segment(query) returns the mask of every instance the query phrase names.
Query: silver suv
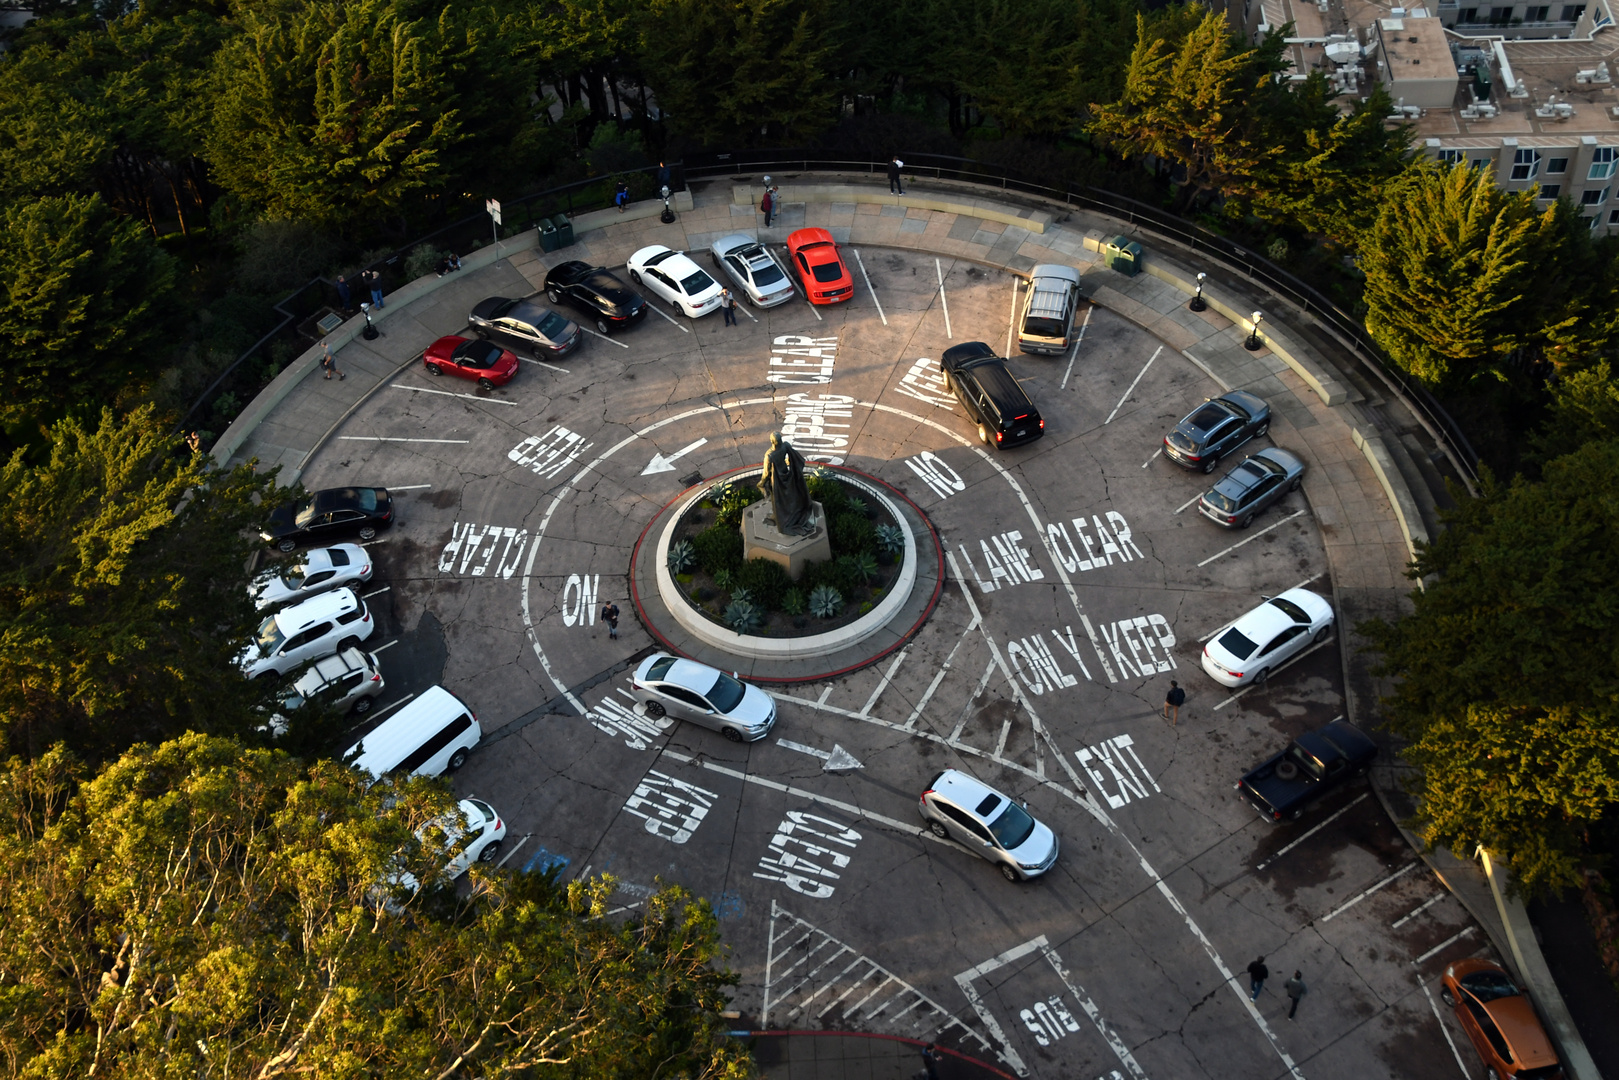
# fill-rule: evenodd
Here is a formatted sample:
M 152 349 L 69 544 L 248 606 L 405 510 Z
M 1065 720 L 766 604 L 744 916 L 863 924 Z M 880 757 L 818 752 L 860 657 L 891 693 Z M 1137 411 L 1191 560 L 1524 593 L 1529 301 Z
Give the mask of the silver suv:
M 1008 881 L 1018 882 L 1044 874 L 1055 863 L 1059 850 L 1058 839 L 1049 827 L 1033 818 L 1022 805 L 970 776 L 955 770 L 946 770 L 936 775 L 919 798 L 919 810 L 929 829 L 939 837 L 957 841 L 973 853 L 993 863 Z
M 352 589 L 345 587 L 309 599 L 282 610 L 264 620 L 238 661 L 246 678 L 281 676 L 307 662 L 338 652 L 351 645 L 358 645 L 373 633 L 375 626 L 368 608 Z
M 1023 353 L 1060 354 L 1068 349 L 1080 297 L 1080 272 L 1074 268 L 1055 264 L 1042 264 L 1032 267 L 1024 313 L 1019 325 L 1018 341 Z

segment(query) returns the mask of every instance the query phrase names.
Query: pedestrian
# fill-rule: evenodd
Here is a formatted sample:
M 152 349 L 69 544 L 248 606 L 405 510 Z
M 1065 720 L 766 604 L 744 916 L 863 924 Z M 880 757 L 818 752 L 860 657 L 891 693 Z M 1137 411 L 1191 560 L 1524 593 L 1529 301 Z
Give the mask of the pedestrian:
M 903 162 L 895 155 L 888 164 L 887 171 L 891 194 L 904 195 L 902 175 Z
M 724 319 L 724 325 L 736 325 L 735 309 L 736 305 L 734 297 L 728 289 L 722 289 L 721 298 L 721 308 Z
M 619 213 L 624 213 L 626 209 L 629 196 L 629 186 L 627 181 L 620 180 L 618 184 L 614 197 L 614 203 L 617 208 Z
M 200 452 L 200 432 L 194 429 L 190 434 L 185 437 L 185 443 L 193 454 Z
M 447 262 L 448 270 L 452 272 L 462 270 L 462 264 L 458 255 L 452 252 L 447 257 Z
M 1247 971 L 1250 977 L 1251 993 L 1251 1000 L 1256 1000 L 1269 973 L 1264 961 L 1264 957 L 1260 956 L 1247 966 Z
M 1290 1009 L 1287 1017 L 1291 1022 L 1295 1017 L 1299 1002 L 1308 991 L 1302 977 L 1302 972 L 1296 970 L 1293 976 L 1284 984 L 1284 988 L 1291 1001 Z
M 379 271 L 369 271 L 368 283 L 373 306 L 380 309 L 384 307 L 382 282 Z
M 340 300 L 342 306 L 345 311 L 352 311 L 352 299 L 350 286 L 346 281 L 344 276 L 341 275 L 337 277 L 336 287 Z
M 319 363 L 325 373 L 323 378 L 330 380 L 335 372 L 340 380 L 346 379 L 346 374 L 338 370 L 333 353 L 328 342 L 322 341 L 323 354 Z
M 766 228 L 770 228 L 773 215 L 777 209 L 776 196 L 777 188 L 769 187 L 761 198 L 760 208 L 765 217 L 764 224 Z
M 618 627 L 619 609 L 612 601 L 604 601 L 603 607 L 599 618 L 609 626 L 609 640 L 616 640 L 618 636 Z
M 1171 679 L 1171 686 L 1166 696 L 1163 714 L 1166 718 L 1172 718 L 1172 726 L 1178 725 L 1178 710 L 1185 700 L 1185 690 L 1179 687 L 1177 681 Z M 1173 709 L 1173 717 L 1170 716 Z
M 923 1047 L 922 1056 L 924 1066 L 928 1080 L 939 1080 L 938 1064 L 939 1056 L 936 1044 L 929 1042 Z

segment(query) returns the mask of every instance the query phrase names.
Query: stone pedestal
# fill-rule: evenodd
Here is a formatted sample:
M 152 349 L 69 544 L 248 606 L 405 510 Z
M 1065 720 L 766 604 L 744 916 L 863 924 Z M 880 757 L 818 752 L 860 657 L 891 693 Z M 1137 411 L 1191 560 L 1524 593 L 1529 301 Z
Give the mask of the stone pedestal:
M 744 544 L 743 559 L 766 558 L 781 564 L 793 580 L 799 580 L 807 563 L 831 560 L 832 554 L 824 511 L 820 503 L 812 502 L 812 519 L 815 523 L 814 531 L 804 537 L 780 533 L 774 525 L 766 522 L 772 508 L 768 501 L 760 501 L 745 507 L 742 518 L 742 533 Z

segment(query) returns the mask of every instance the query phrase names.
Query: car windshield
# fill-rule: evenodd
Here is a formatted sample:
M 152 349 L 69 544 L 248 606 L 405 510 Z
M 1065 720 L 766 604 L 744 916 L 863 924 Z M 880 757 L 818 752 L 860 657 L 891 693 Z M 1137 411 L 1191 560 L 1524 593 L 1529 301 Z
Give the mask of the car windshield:
M 1054 338 L 1062 337 L 1064 332 L 1063 323 L 1058 319 L 1042 317 L 1031 317 L 1025 320 L 1024 334 L 1030 336 Z
M 1269 600 L 1269 604 L 1287 614 L 1295 623 L 1308 624 L 1311 620 L 1309 615 L 1295 603 L 1283 597 L 1276 597 Z
M 721 672 L 713 685 L 704 696 L 720 714 L 729 714 L 743 699 L 745 692 L 745 686 L 729 675 Z
M 1028 813 L 1015 803 L 1008 803 L 1006 810 L 994 821 L 990 823 L 989 827 L 998 844 L 1005 850 L 1013 850 L 1025 842 L 1034 829 L 1035 821 Z
M 664 656 L 655 661 L 648 670 L 644 678 L 651 680 L 660 680 L 664 678 L 675 663 L 677 658 L 673 656 Z
M 285 638 L 280 629 L 276 618 L 272 616 L 264 621 L 259 628 L 255 636 L 255 641 L 263 654 L 267 655 L 271 654 L 281 645 Z
M 463 366 L 479 369 L 490 369 L 500 358 L 502 351 L 499 347 L 485 341 L 470 341 L 457 348 L 455 358 Z M 374 509 L 374 495 L 373 506 L 367 509 Z
M 714 285 L 713 279 L 705 272 L 700 269 L 694 273 L 681 280 L 681 286 L 688 295 L 697 295 Z
M 282 582 L 287 588 L 295 590 L 302 587 L 304 581 L 309 575 L 309 567 L 305 564 L 297 564 L 289 569 L 282 577 Z
M 1248 658 L 1257 649 L 1257 644 L 1234 627 L 1220 638 L 1219 644 L 1234 657 L 1240 660 Z
M 294 523 L 301 527 L 307 524 L 316 515 L 312 499 L 298 505 L 294 515 Z
M 813 266 L 813 275 L 818 282 L 832 282 L 840 280 L 845 274 L 841 263 L 834 261 Z
M 1211 402 L 1206 404 L 1191 415 L 1185 422 L 1191 427 L 1203 432 L 1210 431 L 1220 423 L 1229 417 L 1229 411 L 1221 405 Z
M 752 270 L 754 284 L 761 288 L 783 280 L 783 275 L 778 267 L 772 260 L 762 260 L 748 264 Z
M 490 822 L 495 820 L 497 816 L 491 806 L 484 801 L 474 798 L 470 798 L 465 801 L 470 803 L 483 815 L 486 822 Z
M 1233 511 L 1237 508 L 1235 499 L 1216 488 L 1207 493 L 1204 497 L 1207 502 L 1217 510 L 1226 511 Z
M 1459 982 L 1482 1003 L 1506 997 L 1517 996 L 1519 992 L 1517 987 L 1504 972 L 1492 970 L 1483 970 L 1464 976 Z
M 541 335 L 552 340 L 556 340 L 561 337 L 567 325 L 567 320 L 562 317 L 555 312 L 547 312 L 536 328 Z

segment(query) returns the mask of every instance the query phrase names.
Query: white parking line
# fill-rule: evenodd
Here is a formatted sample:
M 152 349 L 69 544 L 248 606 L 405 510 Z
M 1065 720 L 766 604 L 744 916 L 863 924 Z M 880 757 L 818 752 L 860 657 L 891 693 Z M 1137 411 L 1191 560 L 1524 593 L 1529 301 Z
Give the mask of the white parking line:
M 662 310 L 662 307 L 648 300 L 647 306 L 655 313 L 664 318 L 683 332 L 690 333 L 689 329 Z
M 383 587 L 362 595 L 361 599 L 367 599 L 391 591 L 391 586 L 383 586 Z
M 382 544 L 387 542 L 389 538 L 384 537 L 368 541 L 362 541 L 359 546 L 368 547 Z
M 562 373 L 571 373 L 569 369 L 564 368 L 539 360 L 527 357 L 520 357 L 523 361 L 553 370 Z
M 412 693 L 387 705 L 371 710 L 369 715 L 372 719 L 385 712 L 389 711 L 402 705 L 413 699 L 416 695 Z M 381 651 L 380 650 L 370 650 L 373 652 Z
M 1426 865 L 1419 859 L 1409 863 L 1393 874 L 1381 880 L 1345 902 L 1323 917 L 1320 921 L 1324 923 L 1331 920 L 1337 916 L 1405 875 L 1413 870 Z
M 946 335 L 948 340 L 953 340 L 952 332 L 942 270 L 942 262 L 936 258 L 936 270 L 938 277 L 940 299 L 946 325 Z
M 766 254 L 776 263 L 796 295 L 800 296 L 808 302 L 808 297 L 786 265 L 777 259 L 773 251 L 766 247 Z M 809 303 L 811 310 L 819 321 L 824 321 L 816 305 Z
M 1451 1049 L 1463 1076 L 1471 1080 L 1471 1074 L 1445 1024 L 1433 996 L 1425 984 L 1418 980 L 1445 1038 Z
M 876 306 L 884 326 L 888 326 L 888 321 L 880 303 L 871 284 L 869 277 L 858 249 L 853 249 L 868 289 Z
M 1398 928 L 1450 895 L 1448 892 L 1440 892 L 1435 895 L 1402 917 L 1391 924 L 1391 928 Z
M 386 485 L 386 489 L 391 492 L 394 491 L 430 489 L 433 485 L 429 484 L 417 484 L 415 485 Z
M 364 441 L 410 443 L 457 444 L 469 444 L 471 440 L 459 439 L 410 438 L 396 437 L 363 436 L 337 436 L 338 441 Z
M 471 394 L 464 394 L 432 389 L 424 387 L 390 383 L 389 386 L 415 393 L 423 393 L 454 397 L 509 406 L 516 406 L 518 402 L 508 401 Z
M 884 675 L 876 688 L 861 710 L 861 715 L 868 715 L 908 655 L 910 650 L 908 646 L 902 650 Z
M 1316 651 L 1335 641 L 1335 637 L 1329 637 L 1297 654 L 1286 662 L 1269 673 L 1272 677 Z M 1217 711 L 1234 702 L 1251 690 L 1261 684 L 1251 683 L 1213 706 L 1211 711 Z
M 398 639 L 394 639 L 378 647 L 369 650 L 372 654 L 379 653 L 387 649 L 398 643 Z
M 623 349 L 630 349 L 629 345 L 618 341 L 609 336 L 588 328 L 581 326 L 581 330 L 593 336 Z
M 1059 389 L 1064 389 L 1071 375 L 1077 356 L 1078 349 L 1083 340 L 1091 315 L 1094 310 L 1094 305 L 1087 308 L 1084 319 L 1074 344 L 1071 349 L 1069 362 Z
M 1475 926 L 1469 925 L 1456 934 L 1437 945 L 1411 962 L 1415 966 L 1419 966 L 1426 961 L 1463 938 L 1471 936 L 1476 930 Z
M 951 669 L 954 656 L 961 646 L 976 628 L 976 624 L 970 624 L 947 656 L 944 662 L 902 726 L 905 731 L 913 730 L 918 719 L 945 676 Z
M 496 869 L 502 868 L 526 843 L 532 834 L 525 834 L 499 861 L 496 865 Z
M 1146 462 L 1144 462 L 1142 468 L 1145 469 L 1162 454 L 1162 446 L 1152 454 Z M 1186 503 L 1181 509 L 1185 509 L 1185 505 L 1190 505 L 1190 503 Z M 1177 510 L 1178 514 L 1181 511 Z
M 1217 375 L 1213 371 L 1207 364 L 1186 350 L 1182 350 L 1182 355 L 1188 359 L 1221 388 L 1223 392 L 1228 392 L 1233 388 Z
M 1178 515 L 1201 499 L 1204 493 L 1200 492 L 1176 509 L 1175 514 Z
M 958 744 L 958 740 L 968 721 L 971 704 L 983 693 L 997 667 L 993 658 L 987 664 L 985 671 L 973 693 L 967 700 L 963 708 L 957 723 L 946 742 L 953 746 Z
M 1325 827 L 1359 803 L 1369 797 L 1369 793 L 1363 793 L 1355 799 L 1279 850 L 1255 867 L 1255 873 L 1260 872 Z
M 1305 513 L 1307 509 L 1300 509 L 1292 514 L 1266 527 L 1197 564 L 1199 568 L 1217 560 L 1265 534 L 1291 521 Z
M 1160 345 L 1134 379 L 1108 417 L 1104 422 L 1104 426 L 1113 419 L 1134 391 L 1138 383 L 1152 365 L 1158 356 L 1163 350 L 1164 346 Z
M 1015 328 L 1018 292 L 1023 279 L 1014 277 L 1009 311 L 1008 328 L 1004 355 L 1010 356 L 1013 333 Z

